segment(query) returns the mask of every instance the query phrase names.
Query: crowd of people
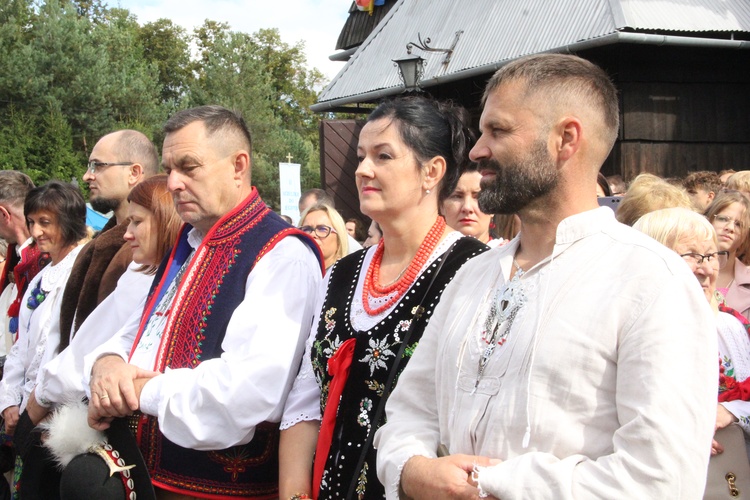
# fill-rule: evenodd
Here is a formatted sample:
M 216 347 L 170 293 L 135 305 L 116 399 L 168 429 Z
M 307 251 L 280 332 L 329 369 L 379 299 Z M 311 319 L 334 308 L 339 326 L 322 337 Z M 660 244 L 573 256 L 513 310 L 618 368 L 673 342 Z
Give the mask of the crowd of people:
M 156 146 L 140 132 L 120 129 L 102 137 L 92 150 L 85 176 L 92 208 L 113 215 L 97 235 L 85 227 L 86 203 L 77 187 L 54 180 L 37 187 L 20 171 L 0 171 L 0 235 L 7 243 L 0 282 L 2 372 L 0 404 L 3 421 L 0 461 L 9 481 L 0 481 L 0 498 L 45 499 L 350 498 L 703 498 L 710 459 L 726 451 L 713 433 L 736 424 L 742 428 L 750 452 L 750 171 L 695 172 L 680 180 L 641 174 L 626 188 L 621 177 L 606 178 L 599 172 L 618 135 L 618 95 L 608 76 L 593 63 L 568 55 L 538 55 L 507 63 L 486 84 L 477 134 L 465 108 L 419 95 L 385 100 L 370 113 L 358 139 L 356 181 L 361 213 L 372 222 L 342 217 L 328 192 L 317 188 L 301 195 L 297 225 L 271 211 L 252 186 L 252 138 L 241 115 L 216 105 L 178 111 L 165 123 L 160 162 Z

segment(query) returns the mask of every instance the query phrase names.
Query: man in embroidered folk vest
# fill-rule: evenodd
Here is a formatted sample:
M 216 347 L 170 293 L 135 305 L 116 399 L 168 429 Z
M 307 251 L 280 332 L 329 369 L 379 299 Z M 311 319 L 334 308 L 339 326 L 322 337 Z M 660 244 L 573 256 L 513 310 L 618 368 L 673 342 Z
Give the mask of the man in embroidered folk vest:
M 185 223 L 170 256 L 159 267 L 138 331 L 121 331 L 115 339 L 92 354 L 91 389 L 89 421 L 93 428 L 105 428 L 113 417 L 131 416 L 131 423 L 136 426 L 139 444 L 159 498 L 273 498 L 277 496 L 278 427 L 284 403 L 296 373 L 313 316 L 313 300 L 322 276 L 322 259 L 314 240 L 288 225 L 265 205 L 251 184 L 251 137 L 240 115 L 218 106 L 205 106 L 176 113 L 166 124 L 162 162 L 177 211 Z
M 598 67 L 573 55 L 536 55 L 509 63 L 492 76 L 485 91 L 480 127 L 482 134 L 470 154 L 483 176 L 479 205 L 485 213 L 517 213 L 521 221 L 521 233 L 509 243 L 470 260 L 448 285 L 416 352 L 387 404 L 387 422 L 376 435 L 379 480 L 387 487 L 387 497 L 438 498 L 562 499 L 583 498 L 702 498 L 716 414 L 716 343 L 711 312 L 687 265 L 673 252 L 615 220 L 611 209 L 598 207 L 596 199 L 597 174 L 617 139 L 619 118 L 617 92 L 606 74 Z

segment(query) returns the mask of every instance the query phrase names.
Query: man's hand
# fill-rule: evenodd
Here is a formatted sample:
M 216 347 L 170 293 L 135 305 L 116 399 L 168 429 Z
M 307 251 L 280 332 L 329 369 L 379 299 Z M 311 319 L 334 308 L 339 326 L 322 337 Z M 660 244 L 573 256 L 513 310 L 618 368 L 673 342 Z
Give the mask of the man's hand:
M 466 455 L 452 455 L 434 459 L 419 456 L 412 457 L 406 462 L 401 475 L 401 488 L 406 496 L 415 500 L 424 499 L 469 499 L 474 500 L 479 498 L 479 490 L 476 484 L 472 481 L 471 476 L 475 466 L 487 466 L 500 464 L 500 460 L 492 460 L 486 457 Z
M 28 400 L 26 410 L 28 413 L 30 419 L 35 426 L 41 422 L 45 418 L 49 412 L 48 409 L 39 405 L 35 397 L 35 388 L 31 393 Z
M 13 436 L 20 417 L 19 406 L 11 406 L 2 411 L 2 416 L 5 422 L 5 433 L 9 436 Z
M 89 406 L 88 423 L 93 429 L 102 430 L 107 429 L 113 418 L 126 416 L 139 409 L 139 403 L 140 393 L 147 380 L 159 375 L 159 373 L 145 370 L 124 362 L 118 355 L 108 355 L 97 360 L 93 367 L 90 387 L 91 391 L 91 398 Z

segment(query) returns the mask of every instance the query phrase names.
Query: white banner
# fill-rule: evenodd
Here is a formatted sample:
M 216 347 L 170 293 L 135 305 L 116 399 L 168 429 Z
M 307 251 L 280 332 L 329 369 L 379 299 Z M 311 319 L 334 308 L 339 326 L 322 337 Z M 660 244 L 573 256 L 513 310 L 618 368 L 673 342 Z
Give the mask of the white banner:
M 300 164 L 292 163 L 279 163 L 280 195 L 280 210 L 282 215 L 290 216 L 296 226 L 300 215 L 298 205 L 299 199 L 301 195 L 300 172 Z

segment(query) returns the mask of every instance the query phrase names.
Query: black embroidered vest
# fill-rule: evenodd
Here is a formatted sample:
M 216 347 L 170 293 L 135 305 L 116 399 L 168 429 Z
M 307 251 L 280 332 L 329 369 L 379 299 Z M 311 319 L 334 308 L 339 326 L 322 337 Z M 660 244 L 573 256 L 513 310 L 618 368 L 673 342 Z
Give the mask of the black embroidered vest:
M 314 240 L 289 225 L 267 207 L 253 188 L 253 193 L 238 207 L 221 219 L 205 237 L 188 266 L 172 304 L 157 357 L 157 369 L 162 372 L 166 368 L 194 368 L 204 360 L 218 357 L 222 354 L 221 345 L 229 322 L 236 308 L 244 298 L 247 277 L 260 258 L 268 252 L 284 237 L 291 235 L 299 238 L 314 250 L 322 266 L 322 257 Z M 263 423 L 257 426 L 252 442 L 223 450 L 201 451 L 183 448 L 165 438 L 161 432 L 156 417 L 141 415 L 138 424 L 137 438 L 154 486 L 173 491 L 208 498 L 276 498 L 278 487 L 278 423 Z M 192 250 L 187 242 L 187 235 L 192 227 L 185 225 L 172 252 L 159 268 L 146 305 L 136 341 L 136 345 L 155 306 Z
M 369 331 L 356 332 L 350 322 L 351 304 L 359 276 L 368 270 L 362 268 L 366 249 L 338 261 L 332 269 L 328 289 L 312 351 L 312 363 L 321 391 L 321 413 L 325 410 L 330 380 L 326 363 L 341 343 L 355 336 L 356 340 L 350 372 L 341 397 L 332 441 L 321 483 L 318 499 L 343 498 L 347 495 L 351 479 L 357 477 L 356 495 L 360 499 L 385 498 L 385 492 L 376 475 L 375 450 L 371 447 L 361 470 L 354 470 L 369 432 L 375 432 L 384 422 L 384 417 L 378 422 L 372 422 L 386 382 L 403 338 L 412 322 L 416 322 L 402 361 L 397 369 L 401 372 L 412 355 L 445 288 L 462 265 L 474 256 L 486 251 L 487 247 L 476 239 L 466 237 L 459 239 L 448 255 L 443 254 L 418 277 L 414 284 L 389 315 Z M 442 259 L 446 260 L 431 286 L 430 282 L 439 263 Z

